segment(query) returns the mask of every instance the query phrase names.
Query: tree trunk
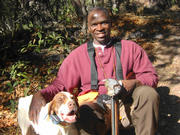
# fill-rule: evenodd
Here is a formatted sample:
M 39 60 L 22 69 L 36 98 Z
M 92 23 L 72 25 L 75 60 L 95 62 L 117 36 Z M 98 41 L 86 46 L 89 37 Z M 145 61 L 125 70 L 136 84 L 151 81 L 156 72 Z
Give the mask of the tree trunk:
M 86 34 L 87 32 L 87 14 L 89 13 L 87 13 L 85 0 L 72 0 L 73 5 L 75 9 L 76 13 L 79 19 L 80 18 L 81 19 L 83 23 L 81 24 L 83 24 L 82 27 L 82 32 Z

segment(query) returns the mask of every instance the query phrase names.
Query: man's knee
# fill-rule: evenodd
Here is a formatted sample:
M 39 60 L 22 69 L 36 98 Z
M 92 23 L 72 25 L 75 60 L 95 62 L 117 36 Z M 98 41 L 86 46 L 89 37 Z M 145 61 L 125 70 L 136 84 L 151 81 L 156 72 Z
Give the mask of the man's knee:
M 141 87 L 137 87 L 134 91 L 132 96 L 134 100 L 134 98 L 142 97 L 144 99 L 151 101 L 156 101 L 154 102 L 159 101 L 159 95 L 154 88 L 153 88 L 149 86 L 139 86 Z

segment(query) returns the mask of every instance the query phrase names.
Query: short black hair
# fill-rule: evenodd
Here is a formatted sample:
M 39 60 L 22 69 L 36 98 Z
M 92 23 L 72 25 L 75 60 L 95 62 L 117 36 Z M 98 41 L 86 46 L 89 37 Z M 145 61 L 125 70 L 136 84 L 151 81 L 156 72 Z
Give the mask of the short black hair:
M 110 16 L 108 10 L 106 8 L 102 7 L 94 7 L 90 9 L 89 8 L 88 15 L 92 12 L 95 11 L 103 11 L 106 15 Z

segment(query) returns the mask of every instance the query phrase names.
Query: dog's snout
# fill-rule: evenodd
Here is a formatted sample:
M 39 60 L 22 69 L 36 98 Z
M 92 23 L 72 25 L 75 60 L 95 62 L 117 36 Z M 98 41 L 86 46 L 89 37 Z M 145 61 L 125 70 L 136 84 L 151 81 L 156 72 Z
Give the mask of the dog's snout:
M 71 101 L 68 103 L 68 108 L 71 109 L 73 109 L 75 106 L 75 102 Z

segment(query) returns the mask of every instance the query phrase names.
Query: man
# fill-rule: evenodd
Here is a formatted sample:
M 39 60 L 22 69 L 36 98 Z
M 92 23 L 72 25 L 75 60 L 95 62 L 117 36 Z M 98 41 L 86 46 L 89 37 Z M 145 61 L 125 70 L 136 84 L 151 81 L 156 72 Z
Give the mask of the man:
M 132 96 L 133 101 L 132 108 L 131 119 L 133 124 L 135 128 L 136 135 L 154 135 L 157 127 L 158 115 L 159 96 L 153 87 L 156 87 L 158 82 L 158 78 L 156 73 L 147 55 L 143 49 L 138 45 L 132 41 L 122 40 L 120 41 L 121 45 L 121 52 L 120 61 L 117 61 L 116 53 L 113 40 L 110 36 L 111 24 L 110 17 L 106 9 L 97 7 L 91 10 L 88 15 L 88 31 L 92 34 L 93 41 L 90 45 L 95 49 L 95 54 L 94 59 L 96 67 L 98 84 L 97 85 L 97 89 L 100 94 L 106 94 L 107 90 L 104 85 L 104 79 L 112 78 L 117 80 L 116 72 L 117 64 L 121 61 L 122 69 L 123 80 L 118 80 L 122 84 L 125 90 L 123 99 L 127 97 Z M 32 121 L 36 122 L 40 108 L 52 99 L 57 92 L 65 90 L 73 93 L 73 89 L 79 89 L 78 94 L 82 95 L 89 92 L 92 88 L 91 73 L 91 66 L 92 62 L 88 53 L 87 43 L 85 43 L 70 53 L 70 54 L 64 61 L 59 69 L 58 73 L 56 78 L 51 85 L 44 89 L 36 93 L 33 98 L 30 108 L 29 116 Z M 130 71 L 134 73 L 134 76 L 129 76 Z

